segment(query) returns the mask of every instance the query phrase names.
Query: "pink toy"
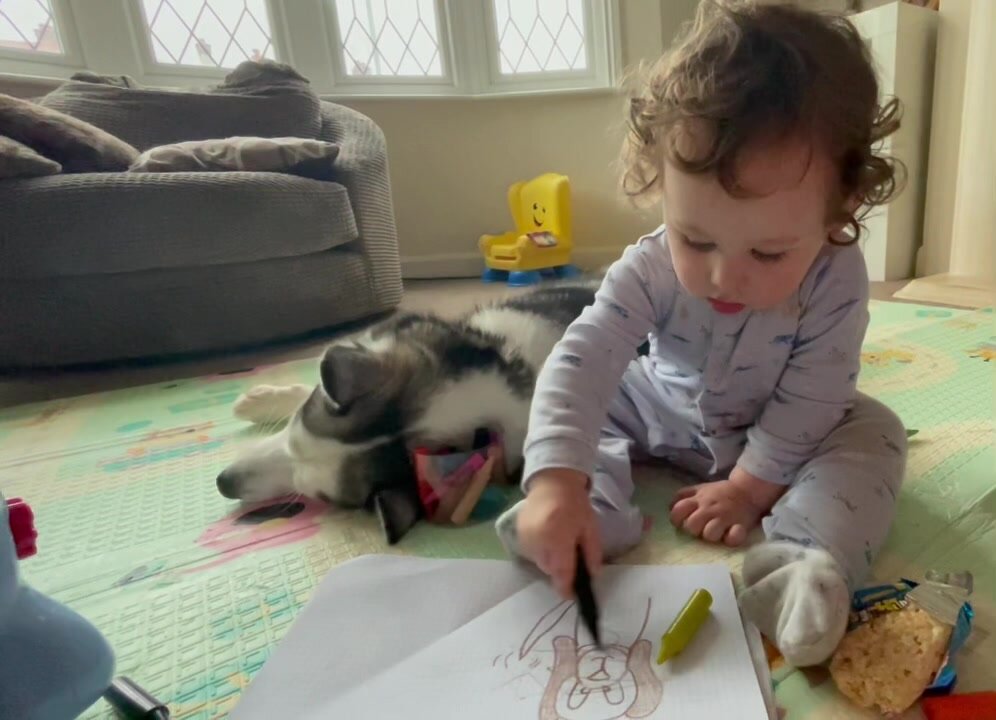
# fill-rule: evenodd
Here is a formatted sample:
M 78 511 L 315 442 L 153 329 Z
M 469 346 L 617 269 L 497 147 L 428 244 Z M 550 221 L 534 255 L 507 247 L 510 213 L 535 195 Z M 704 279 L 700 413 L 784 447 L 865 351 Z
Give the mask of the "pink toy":
M 38 535 L 34 525 L 34 515 L 29 505 L 20 498 L 13 498 L 6 501 L 7 505 L 9 526 L 13 538 L 18 559 L 24 559 L 37 554 L 36 540 Z
M 474 449 L 467 452 L 456 451 L 451 448 L 436 450 L 417 448 L 413 454 L 417 486 L 423 511 L 430 522 L 444 524 L 462 525 L 473 515 L 490 515 L 504 504 L 504 496 L 499 492 L 495 494 L 486 494 L 490 483 L 505 483 L 503 447 L 499 435 L 484 432 L 479 434 Z

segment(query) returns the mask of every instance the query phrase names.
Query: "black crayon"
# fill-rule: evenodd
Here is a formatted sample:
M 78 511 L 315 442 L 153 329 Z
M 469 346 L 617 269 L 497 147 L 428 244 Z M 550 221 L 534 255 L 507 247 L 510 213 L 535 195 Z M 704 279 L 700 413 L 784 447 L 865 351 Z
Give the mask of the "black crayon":
M 596 646 L 601 647 L 601 643 L 598 625 L 598 609 L 592 586 L 592 581 L 582 548 L 579 545 L 578 550 L 577 564 L 574 581 L 574 591 L 577 598 L 581 618 L 594 639 Z

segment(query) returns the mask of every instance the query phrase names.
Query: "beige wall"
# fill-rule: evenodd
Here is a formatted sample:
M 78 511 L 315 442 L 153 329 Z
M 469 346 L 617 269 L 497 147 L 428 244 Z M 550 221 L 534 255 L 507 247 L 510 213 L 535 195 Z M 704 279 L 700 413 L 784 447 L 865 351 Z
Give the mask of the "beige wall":
M 996 143 L 993 136 L 992 120 L 996 113 L 996 22 L 996 4 L 990 2 L 976 3 L 973 7 L 967 47 L 964 101 L 961 119 L 961 139 L 953 213 L 949 272 L 955 275 L 979 277 L 993 284 L 996 280 L 996 152 Z
M 950 242 L 952 231 L 957 172 L 961 141 L 961 125 L 969 28 L 973 0 L 946 0 L 942 5 L 939 17 L 936 52 L 934 89 L 924 226 L 924 241 L 917 258 L 917 276 L 948 272 L 950 261 Z
M 372 117 L 383 129 L 388 141 L 393 193 L 405 276 L 410 277 L 474 276 L 483 266 L 476 248 L 479 235 L 512 229 L 506 202 L 507 187 L 513 182 L 553 170 L 571 177 L 578 262 L 591 268 L 612 261 L 625 245 L 659 224 L 657 213 L 636 211 L 618 195 L 615 164 L 625 127 L 625 102 L 614 90 L 574 94 L 472 99 L 354 99 L 341 101 Z M 696 0 L 622 0 L 620 7 L 624 64 L 644 59 L 656 59 L 683 21 L 693 16 Z
M 510 183 L 554 170 L 571 178 L 577 261 L 588 266 L 610 262 L 624 245 L 659 222 L 653 217 L 637 213 L 618 198 L 614 165 L 623 131 L 623 100 L 612 91 L 593 94 L 476 100 L 383 100 L 346 102 L 374 119 L 384 131 L 388 141 L 392 186 L 404 274 L 409 277 L 473 276 L 483 267 L 476 247 L 479 235 L 513 229 L 505 199 Z
M 923 245 L 918 256 L 917 276 L 947 273 L 992 279 L 996 274 L 994 212 L 994 156 L 991 119 L 996 101 L 993 67 L 993 44 L 996 40 L 992 3 L 974 0 L 943 0 L 940 7 L 937 46 Z

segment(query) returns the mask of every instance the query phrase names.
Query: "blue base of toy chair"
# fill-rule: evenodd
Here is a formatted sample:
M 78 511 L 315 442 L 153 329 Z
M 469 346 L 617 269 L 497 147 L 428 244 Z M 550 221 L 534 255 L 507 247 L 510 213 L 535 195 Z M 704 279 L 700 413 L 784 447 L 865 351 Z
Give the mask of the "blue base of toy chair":
M 574 265 L 569 264 L 561 266 L 531 271 L 509 271 L 487 268 L 482 274 L 482 281 L 486 283 L 506 282 L 511 287 L 528 287 L 539 283 L 545 279 L 570 279 L 582 275 L 582 271 Z
M 511 271 L 508 277 L 508 287 L 528 287 L 540 283 L 543 279 L 543 274 L 539 271 Z
M 553 269 L 556 277 L 560 279 L 568 279 L 578 277 L 582 275 L 582 271 L 576 266 L 569 264 L 560 266 Z
M 507 271 L 490 268 L 486 268 L 482 274 L 482 281 L 486 283 L 504 282 L 508 280 L 509 272 Z

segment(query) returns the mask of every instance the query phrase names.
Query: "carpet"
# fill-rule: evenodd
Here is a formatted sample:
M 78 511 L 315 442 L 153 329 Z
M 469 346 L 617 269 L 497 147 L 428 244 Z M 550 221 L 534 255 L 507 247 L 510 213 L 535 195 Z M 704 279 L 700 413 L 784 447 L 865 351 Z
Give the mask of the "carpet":
M 231 417 L 231 404 L 240 393 L 258 383 L 314 382 L 316 362 L 308 360 L 0 410 L 0 488 L 7 497 L 23 496 L 37 515 L 39 555 L 20 564 L 26 581 L 86 615 L 107 637 L 117 653 L 117 672 L 129 675 L 171 705 L 174 717 L 195 720 L 225 717 L 329 567 L 361 554 L 383 552 L 439 557 L 501 558 L 502 552 L 489 522 L 453 529 L 420 524 L 397 547 L 386 549 L 374 517 L 304 502 L 290 517 L 268 515 L 269 503 L 244 508 L 216 494 L 214 479 L 240 446 L 260 433 Z M 970 570 L 975 574 L 976 629 L 959 663 L 962 690 L 996 687 L 996 507 L 993 402 L 996 331 L 992 310 L 967 311 L 873 302 L 860 388 L 890 405 L 917 434 L 911 441 L 907 480 L 900 496 L 898 520 L 874 571 L 879 579 L 920 578 L 927 569 Z M 741 555 L 678 536 L 667 521 L 668 500 L 680 481 L 659 468 L 638 470 L 638 500 L 652 520 L 646 540 L 623 560 L 632 563 L 726 562 L 736 573 Z M 838 696 L 824 671 L 796 671 L 772 657 L 776 694 L 785 718 L 813 720 L 865 717 Z M 100 702 L 84 718 L 112 717 L 109 708 Z

